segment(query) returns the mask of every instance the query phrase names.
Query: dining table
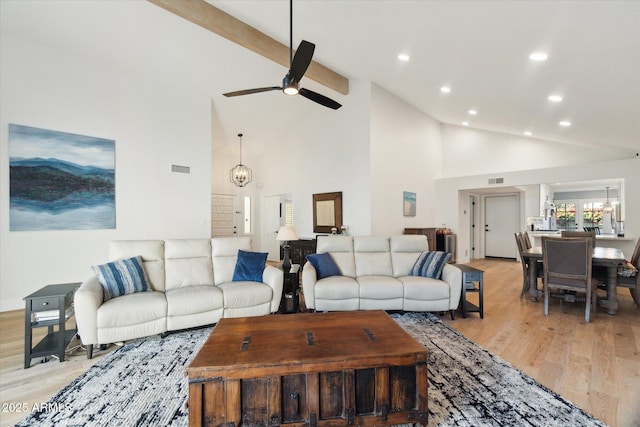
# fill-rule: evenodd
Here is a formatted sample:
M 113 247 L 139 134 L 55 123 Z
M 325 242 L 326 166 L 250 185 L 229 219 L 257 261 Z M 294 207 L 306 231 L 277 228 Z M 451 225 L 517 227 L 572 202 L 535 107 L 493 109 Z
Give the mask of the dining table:
M 618 266 L 622 265 L 625 261 L 625 257 L 621 249 L 617 248 L 603 247 L 597 246 L 593 249 L 592 258 L 592 266 L 604 266 L 607 270 L 607 298 L 600 301 L 601 306 L 607 308 L 608 314 L 612 315 L 616 314 L 618 304 L 616 295 L 617 277 L 617 272 Z M 542 247 L 537 246 L 525 250 L 521 252 L 521 257 L 526 259 L 529 266 L 528 271 L 529 290 L 531 301 L 537 301 L 542 291 L 538 290 L 537 285 L 538 271 L 538 261 L 543 259 Z

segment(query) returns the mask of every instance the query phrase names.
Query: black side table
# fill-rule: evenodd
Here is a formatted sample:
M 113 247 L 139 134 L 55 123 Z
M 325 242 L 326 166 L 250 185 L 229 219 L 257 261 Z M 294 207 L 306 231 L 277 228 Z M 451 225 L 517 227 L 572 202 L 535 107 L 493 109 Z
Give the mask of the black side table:
M 289 271 L 284 271 L 283 286 L 283 293 L 281 301 L 281 313 L 297 313 L 299 310 L 299 276 L 301 268 L 299 264 L 292 264 Z M 292 310 L 288 312 L 286 300 L 291 298 L 292 302 Z
M 65 350 L 67 346 L 77 333 L 77 327 L 66 331 L 65 322 L 74 315 L 73 301 L 75 292 L 81 283 L 69 283 L 67 284 L 48 285 L 24 298 L 25 302 L 25 369 L 30 367 L 32 358 L 36 357 L 56 355 L 61 363 L 65 358 Z M 48 334 L 32 349 L 32 330 L 39 327 L 48 327 Z M 57 332 L 53 329 L 57 325 Z
M 481 320 L 483 317 L 483 271 L 474 268 L 464 264 L 456 264 L 455 266 L 462 271 L 462 291 L 459 306 L 462 312 L 462 317 L 466 319 L 467 312 L 479 312 Z M 478 293 L 479 306 L 478 306 L 466 300 L 467 293 Z

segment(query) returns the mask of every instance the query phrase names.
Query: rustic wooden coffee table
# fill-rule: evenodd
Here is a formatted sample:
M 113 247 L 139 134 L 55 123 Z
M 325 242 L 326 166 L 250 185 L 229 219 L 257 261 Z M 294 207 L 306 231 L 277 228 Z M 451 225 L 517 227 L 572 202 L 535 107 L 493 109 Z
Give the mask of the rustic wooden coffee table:
M 284 424 L 292 427 L 342 425 L 380 426 L 407 423 L 427 424 L 427 364 L 428 350 L 414 339 L 383 311 L 358 311 L 354 312 L 311 313 L 244 318 L 222 318 L 186 371 L 189 381 L 189 426 L 272 426 Z

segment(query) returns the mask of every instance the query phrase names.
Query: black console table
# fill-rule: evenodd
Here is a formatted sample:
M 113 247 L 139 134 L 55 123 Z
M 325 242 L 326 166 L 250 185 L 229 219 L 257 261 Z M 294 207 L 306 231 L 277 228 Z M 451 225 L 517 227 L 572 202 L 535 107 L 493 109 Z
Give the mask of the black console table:
M 312 239 L 300 239 L 296 241 L 290 241 L 289 244 L 290 248 L 289 253 L 292 264 L 299 264 L 301 268 L 303 267 L 306 262 L 306 257 L 307 255 L 316 253 L 316 238 Z M 280 259 L 283 259 L 283 250 L 281 247 Z
M 68 319 L 74 315 L 73 301 L 75 292 L 81 283 L 69 283 L 67 284 L 48 285 L 24 298 L 25 302 L 25 369 L 30 368 L 32 358 L 52 355 L 57 356 L 60 362 L 64 361 L 66 348 L 77 332 L 77 327 L 67 331 L 65 325 Z M 33 348 L 32 335 L 33 328 L 48 327 L 48 334 Z M 57 325 L 57 332 L 53 329 Z

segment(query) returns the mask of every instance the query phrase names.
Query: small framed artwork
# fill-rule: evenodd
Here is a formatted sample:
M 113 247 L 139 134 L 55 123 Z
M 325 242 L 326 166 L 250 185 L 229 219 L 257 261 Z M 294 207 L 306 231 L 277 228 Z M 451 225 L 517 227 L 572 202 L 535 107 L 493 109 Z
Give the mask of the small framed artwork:
M 342 224 L 342 192 L 334 192 L 330 193 L 313 194 L 313 233 L 331 233 L 333 227 L 340 231 Z
M 403 194 L 403 212 L 404 216 L 408 216 L 412 217 L 416 216 L 416 193 L 404 191 Z

